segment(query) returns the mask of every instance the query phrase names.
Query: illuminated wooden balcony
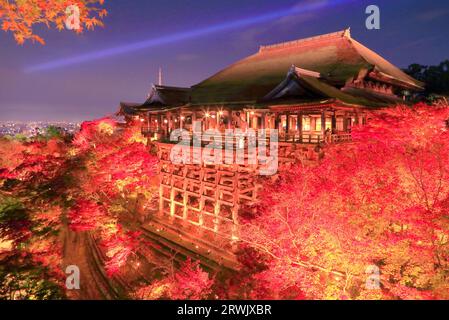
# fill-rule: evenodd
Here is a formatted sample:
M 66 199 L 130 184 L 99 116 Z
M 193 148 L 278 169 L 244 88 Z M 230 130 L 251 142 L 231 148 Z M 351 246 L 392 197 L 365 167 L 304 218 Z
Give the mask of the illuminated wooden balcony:
M 311 133 L 288 133 L 290 134 L 280 133 L 278 136 L 278 142 L 301 144 L 315 144 L 330 143 L 334 144 L 341 143 L 348 143 L 352 142 L 352 137 L 350 133 L 340 133 L 325 135 L 320 134 L 322 133 L 309 132 Z M 223 131 L 219 134 L 203 133 L 202 137 L 201 146 L 207 145 L 214 141 L 217 143 L 221 142 L 221 144 L 230 143 L 234 145 L 239 145 L 239 137 L 228 137 Z M 142 134 L 153 139 L 167 143 L 178 143 L 180 141 L 170 141 L 170 136 L 168 136 L 162 131 L 149 128 L 142 128 Z M 185 140 L 183 141 L 188 145 L 193 145 L 194 141 L 194 136 L 192 132 L 188 131 L 190 142 Z M 241 138 L 245 143 L 239 146 L 242 147 L 247 146 L 248 142 L 252 141 L 246 136 Z M 257 146 L 260 141 L 257 130 L 254 130 L 255 136 L 254 140 Z M 265 140 L 268 144 L 270 140 L 270 134 L 269 130 L 266 130 L 266 138 Z

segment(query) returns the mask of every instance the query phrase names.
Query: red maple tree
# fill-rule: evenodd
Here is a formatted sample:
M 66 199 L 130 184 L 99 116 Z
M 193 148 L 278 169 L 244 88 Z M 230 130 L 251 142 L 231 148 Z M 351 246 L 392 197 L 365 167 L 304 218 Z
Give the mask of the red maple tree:
M 153 282 L 151 285 L 142 287 L 136 291 L 135 295 L 137 299 L 150 300 L 160 299 L 183 300 L 197 300 L 206 299 L 212 292 L 213 279 L 210 278 L 208 273 L 202 270 L 198 262 L 193 262 L 188 258 L 177 271 L 161 280 Z
M 353 128 L 354 143 L 350 145 L 334 145 L 326 148 L 324 159 L 316 166 L 298 166 L 287 173 L 281 174 L 278 181 L 266 187 L 259 215 L 245 224 L 242 238 L 245 243 L 270 257 L 266 270 L 255 274 L 259 287 L 253 294 L 260 297 L 282 298 L 343 299 L 420 299 L 448 297 L 449 243 L 448 218 L 449 206 L 449 132 L 448 127 L 449 107 L 437 108 L 419 105 L 413 108 L 400 107 L 374 115 L 368 126 Z
M 0 0 L 0 11 L 1 29 L 7 32 L 13 33 L 15 39 L 18 44 L 22 44 L 27 40 L 44 44 L 45 42 L 42 37 L 34 33 L 33 27 L 37 25 L 44 25 L 50 28 L 54 26 L 59 30 L 63 30 L 67 19 L 76 19 L 66 12 L 74 13 L 67 9 L 75 5 L 77 9 L 76 15 L 79 20 L 79 24 L 74 31 L 80 33 L 85 29 L 92 29 L 96 26 L 103 26 L 101 19 L 107 15 L 107 11 L 100 7 L 104 4 L 104 0 Z
M 106 118 L 83 123 L 80 132 L 74 137 L 72 155 L 82 164 L 76 174 L 78 191 L 74 190 L 73 195 L 76 200 L 69 214 L 70 225 L 73 230 L 80 231 L 91 231 L 105 250 L 105 254 L 108 259 L 105 265 L 108 275 L 112 276 L 118 273 L 132 254 L 136 252 L 141 244 L 146 242 L 139 240 L 141 234 L 125 230 L 119 221 L 127 216 L 131 202 L 136 202 L 143 197 L 149 204 L 156 191 L 154 179 L 157 166 L 157 158 L 150 154 L 145 144 L 146 140 L 136 127 L 121 127 L 114 120 Z

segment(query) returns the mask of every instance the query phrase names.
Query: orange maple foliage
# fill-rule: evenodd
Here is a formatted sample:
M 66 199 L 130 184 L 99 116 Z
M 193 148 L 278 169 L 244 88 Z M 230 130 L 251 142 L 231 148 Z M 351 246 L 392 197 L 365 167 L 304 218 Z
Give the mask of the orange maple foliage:
M 265 185 L 261 205 L 257 215 L 244 222 L 241 239 L 266 256 L 267 262 L 256 270 L 254 280 L 257 286 L 250 298 L 299 299 L 448 299 L 449 241 L 448 208 L 449 202 L 449 108 L 418 105 L 413 107 L 400 106 L 375 115 L 368 125 L 355 127 L 352 131 L 353 144 L 327 145 L 325 158 L 314 166 L 299 165 L 286 172 L 282 172 L 276 182 Z M 246 256 L 245 261 L 261 261 L 253 255 Z
M 101 19 L 107 15 L 107 11 L 101 7 L 104 3 L 104 0 L 0 0 L 0 11 L 1 29 L 7 32 L 13 33 L 15 39 L 18 44 L 22 44 L 27 40 L 40 43 L 45 44 L 44 38 L 34 33 L 33 27 L 37 25 L 44 25 L 50 28 L 54 26 L 59 30 L 65 29 L 65 22 L 69 16 L 66 12 L 68 7 L 74 5 L 79 8 L 79 28 L 73 31 L 78 33 L 82 33 L 84 29 L 92 30 L 95 26 L 103 26 Z

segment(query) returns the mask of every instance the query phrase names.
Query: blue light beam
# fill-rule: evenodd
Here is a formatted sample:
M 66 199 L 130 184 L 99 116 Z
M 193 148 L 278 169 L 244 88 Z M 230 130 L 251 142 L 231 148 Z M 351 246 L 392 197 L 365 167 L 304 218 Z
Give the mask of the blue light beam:
M 24 68 L 24 73 L 30 73 L 55 69 L 105 58 L 140 50 L 195 38 L 215 33 L 242 28 L 274 20 L 292 15 L 305 13 L 322 9 L 328 7 L 332 7 L 355 1 L 356 0 L 336 0 L 328 1 L 321 1 L 304 4 L 287 9 L 258 16 L 232 21 L 190 31 L 182 32 L 142 41 L 83 54 L 47 62 Z

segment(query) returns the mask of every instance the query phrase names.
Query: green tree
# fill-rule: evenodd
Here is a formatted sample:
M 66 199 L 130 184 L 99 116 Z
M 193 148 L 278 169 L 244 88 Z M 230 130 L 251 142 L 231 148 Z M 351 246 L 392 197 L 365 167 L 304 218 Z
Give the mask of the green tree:
M 425 83 L 426 85 L 426 89 L 425 93 L 428 95 L 436 94 L 449 96 L 449 60 L 445 60 L 436 66 L 428 66 L 417 64 L 411 64 L 407 69 L 403 70 L 408 74 L 416 79 Z

